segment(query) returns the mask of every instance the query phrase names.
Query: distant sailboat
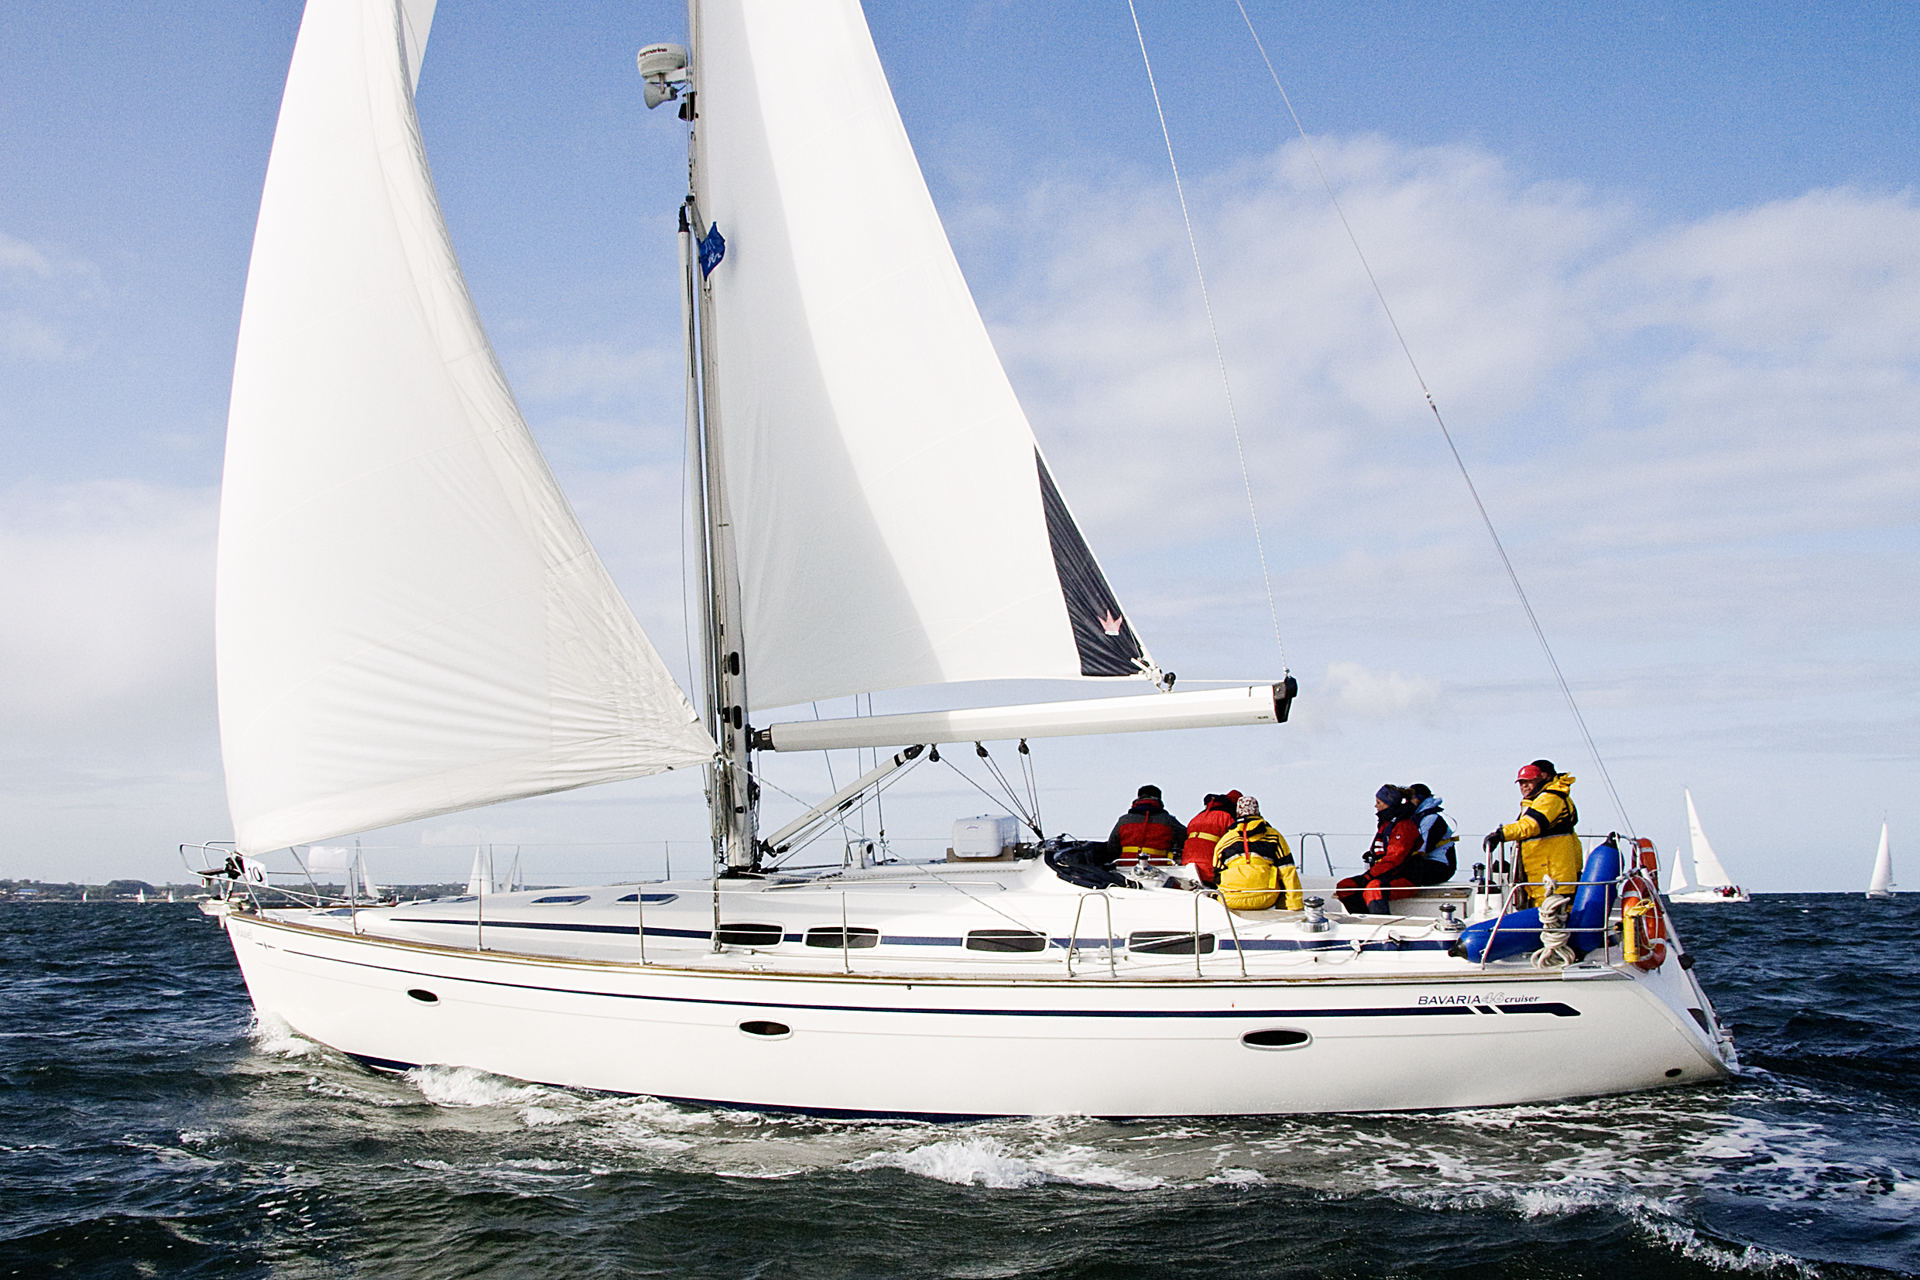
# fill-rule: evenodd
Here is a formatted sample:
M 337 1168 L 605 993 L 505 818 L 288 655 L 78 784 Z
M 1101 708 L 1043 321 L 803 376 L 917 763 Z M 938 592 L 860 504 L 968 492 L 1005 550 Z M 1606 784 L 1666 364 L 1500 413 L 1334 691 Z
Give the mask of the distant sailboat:
M 1747 892 L 1732 881 L 1706 837 L 1689 789 L 1685 793 L 1689 828 L 1689 849 L 1683 853 L 1677 850 L 1666 894 L 1670 901 L 1694 903 L 1715 902 L 1746 902 L 1750 900 Z M 1689 881 L 1689 862 L 1692 870 Z
M 1891 899 L 1894 895 L 1888 826 L 1884 820 L 1872 876 L 1865 896 L 1870 899 Z

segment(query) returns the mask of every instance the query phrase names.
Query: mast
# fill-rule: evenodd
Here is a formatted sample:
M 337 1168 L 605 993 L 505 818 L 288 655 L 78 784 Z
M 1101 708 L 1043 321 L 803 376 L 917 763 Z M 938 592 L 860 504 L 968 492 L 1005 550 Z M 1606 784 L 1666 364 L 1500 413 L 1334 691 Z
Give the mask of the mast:
M 740 576 L 727 503 L 719 415 L 708 395 L 716 370 L 712 297 L 706 278 L 716 264 L 705 259 L 709 227 L 698 203 L 700 164 L 697 81 L 700 41 L 698 0 L 689 0 L 688 19 L 693 56 L 691 68 L 685 51 L 658 45 L 642 49 L 639 60 L 650 108 L 677 97 L 681 100 L 679 115 L 689 123 L 689 192 L 679 213 L 679 256 L 683 275 L 682 310 L 684 328 L 688 447 L 700 517 L 696 549 L 700 590 L 705 725 L 720 747 L 720 755 L 707 767 L 707 791 L 715 865 L 733 871 L 753 869 L 759 859 L 756 833 L 757 787 L 752 778 L 746 673 L 746 652 L 741 625 Z

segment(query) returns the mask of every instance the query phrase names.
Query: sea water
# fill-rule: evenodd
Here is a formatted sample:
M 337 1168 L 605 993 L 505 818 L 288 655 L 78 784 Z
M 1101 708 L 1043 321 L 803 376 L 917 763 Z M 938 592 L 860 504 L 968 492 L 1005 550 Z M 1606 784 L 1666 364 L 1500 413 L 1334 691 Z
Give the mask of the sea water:
M 0 906 L 0 1276 L 414 1277 L 813 1276 L 1375 1276 L 1584 1277 L 1914 1274 L 1920 1265 L 1920 896 L 1883 903 L 1823 894 L 1674 909 L 1704 983 L 1737 1038 L 1744 1070 L 1729 1084 L 1559 1104 L 1414 1115 L 1112 1122 L 1069 1117 L 956 1124 L 827 1121 L 578 1093 L 444 1067 L 383 1076 L 253 1017 L 222 931 L 189 904 Z M 1089 1056 L 1089 1073 L 1134 1069 Z M 1204 1079 L 1165 1083 L 1200 1096 Z

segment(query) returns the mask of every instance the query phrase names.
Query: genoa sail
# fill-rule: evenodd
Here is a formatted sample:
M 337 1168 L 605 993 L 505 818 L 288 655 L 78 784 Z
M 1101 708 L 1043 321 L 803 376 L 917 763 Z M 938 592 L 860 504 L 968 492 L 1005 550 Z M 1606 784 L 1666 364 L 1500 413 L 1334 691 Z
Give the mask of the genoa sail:
M 716 748 L 625 603 L 539 454 L 478 318 L 447 235 L 419 134 L 412 93 L 433 8 L 431 0 L 311 0 L 300 30 L 269 164 L 243 309 L 229 419 L 217 568 L 216 636 L 220 721 L 230 807 L 240 850 L 251 853 L 500 801 L 706 762 Z
M 1668 881 L 1665 890 L 1666 895 L 1671 898 L 1690 891 L 1695 887 L 1691 882 L 1689 869 L 1692 859 L 1690 849 L 1676 848 L 1673 852 Z
M 770 0 L 716 0 L 698 6 L 694 53 L 697 213 L 724 236 L 726 254 L 708 271 L 709 427 L 717 439 L 738 568 L 751 705 L 762 708 L 883 689 L 997 679 L 1136 676 L 1151 663 L 1055 487 L 942 228 L 856 0 L 797 5 Z

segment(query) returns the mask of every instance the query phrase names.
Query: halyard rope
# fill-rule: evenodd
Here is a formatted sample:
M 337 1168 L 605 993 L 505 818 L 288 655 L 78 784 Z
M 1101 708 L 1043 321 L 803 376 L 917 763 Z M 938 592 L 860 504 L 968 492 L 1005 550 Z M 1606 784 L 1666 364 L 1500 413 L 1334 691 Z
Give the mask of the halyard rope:
M 1269 567 L 1260 528 L 1253 488 L 1226 361 L 1205 278 L 1192 221 L 1164 112 L 1134 1 L 1128 0 L 1129 9 L 1167 151 L 1214 350 L 1220 373 L 1262 575 L 1277 652 L 1284 671 L 1286 662 Z

